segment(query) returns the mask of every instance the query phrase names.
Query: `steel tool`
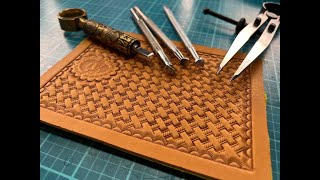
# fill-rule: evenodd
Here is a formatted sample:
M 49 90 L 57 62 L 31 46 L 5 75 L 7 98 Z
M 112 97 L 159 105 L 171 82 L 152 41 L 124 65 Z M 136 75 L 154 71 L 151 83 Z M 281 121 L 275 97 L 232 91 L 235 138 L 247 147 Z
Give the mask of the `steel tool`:
M 204 66 L 204 61 L 197 53 L 191 42 L 181 27 L 178 22 L 175 18 L 173 14 L 170 9 L 165 6 L 164 5 L 164 10 L 170 21 L 183 42 L 185 46 L 192 55 L 193 56 L 195 60 L 195 64 L 198 66 Z
M 145 23 L 137 14 L 133 8 L 130 9 L 130 10 L 133 15 L 133 18 L 138 25 L 141 30 L 145 36 L 153 50 L 158 56 L 161 60 L 162 61 L 164 66 L 164 70 L 170 75 L 174 75 L 176 70 L 175 69 L 170 61 L 165 54 L 162 48 Z
M 140 41 L 120 31 L 96 22 L 91 20 L 88 20 L 86 11 L 83 9 L 73 8 L 69 8 L 59 12 L 58 17 L 61 29 L 65 31 L 76 31 L 83 30 L 86 34 L 115 49 L 123 53 L 128 56 L 134 56 L 137 54 L 146 59 L 151 59 L 154 53 L 140 47 Z
M 189 59 L 184 56 L 180 51 L 172 42 L 158 27 L 153 21 L 149 18 L 136 6 L 135 5 L 134 9 L 136 13 L 145 23 L 151 30 L 156 36 L 158 36 L 161 40 L 173 53 L 180 61 L 180 64 L 186 66 L 190 63 Z
M 231 81 L 237 78 L 261 53 L 267 48 L 275 34 L 280 24 L 280 3 L 273 3 L 267 2 L 263 4 L 260 13 L 253 22 L 249 23 L 246 27 L 241 30 L 232 44 L 224 58 L 219 66 L 217 73 L 218 74 L 223 68 L 239 50 L 249 39 L 264 23 L 270 20 L 259 39 L 254 45 L 233 76 L 230 80 Z
M 211 15 L 220 19 L 236 26 L 235 30 L 235 34 L 238 34 L 246 25 L 247 27 L 246 19 L 244 18 L 242 18 L 238 21 L 235 20 L 218 13 L 208 8 L 205 8 L 203 11 L 204 14 L 207 15 Z M 263 33 L 260 31 L 258 31 L 254 34 L 252 35 L 258 34 L 256 35 L 260 35 Z

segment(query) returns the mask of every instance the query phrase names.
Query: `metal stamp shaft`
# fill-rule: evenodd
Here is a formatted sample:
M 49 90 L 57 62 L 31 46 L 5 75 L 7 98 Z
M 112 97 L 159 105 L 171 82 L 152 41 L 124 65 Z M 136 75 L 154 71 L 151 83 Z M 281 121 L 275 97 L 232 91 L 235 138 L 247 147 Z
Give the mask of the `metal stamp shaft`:
M 134 9 L 137 14 L 145 23 L 151 30 L 155 35 L 159 37 L 159 38 L 173 53 L 179 60 L 181 65 L 187 66 L 189 63 L 189 59 L 185 57 L 175 45 L 160 29 L 153 21 L 149 18 L 136 6 L 135 5 Z
M 140 19 L 136 12 L 131 8 L 130 10 L 133 15 L 133 18 L 138 25 L 141 30 L 145 36 L 146 38 L 153 50 L 158 56 L 162 61 L 165 67 L 164 66 L 164 70 L 170 75 L 174 75 L 175 74 L 175 70 L 172 64 L 165 54 L 163 50 L 158 42 L 142 19 Z
M 179 24 L 173 14 L 170 9 L 165 6 L 163 7 L 165 12 L 173 26 L 183 42 L 185 46 L 192 55 L 193 56 L 195 60 L 195 64 L 198 66 L 203 66 L 204 64 L 204 60 L 198 55 L 191 42 Z

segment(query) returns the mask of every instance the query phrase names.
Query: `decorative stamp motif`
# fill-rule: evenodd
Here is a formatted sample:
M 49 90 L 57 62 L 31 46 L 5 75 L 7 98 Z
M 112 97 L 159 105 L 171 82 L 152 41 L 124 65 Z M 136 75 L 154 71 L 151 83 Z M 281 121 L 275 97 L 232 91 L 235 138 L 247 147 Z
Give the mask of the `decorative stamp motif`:
M 75 62 L 73 67 L 72 68 L 72 72 L 76 74 L 74 75 L 82 80 L 95 81 L 100 81 L 103 79 L 109 79 L 110 77 L 115 75 L 119 69 L 119 67 L 120 63 L 116 62 L 115 56 L 109 55 L 106 52 L 102 53 L 100 49 L 96 49 L 94 52 L 90 51 L 82 56 L 79 60 Z

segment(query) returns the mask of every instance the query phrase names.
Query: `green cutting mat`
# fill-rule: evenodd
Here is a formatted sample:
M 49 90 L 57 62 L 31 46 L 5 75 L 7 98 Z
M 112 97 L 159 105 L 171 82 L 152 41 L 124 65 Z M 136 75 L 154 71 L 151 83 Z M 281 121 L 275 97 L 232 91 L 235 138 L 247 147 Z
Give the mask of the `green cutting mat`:
M 141 33 L 133 21 L 129 9 L 136 5 L 158 25 L 171 40 L 180 40 L 162 10 L 162 6 L 166 5 L 171 9 L 193 43 L 217 48 L 228 49 L 234 39 L 234 26 L 210 16 L 203 15 L 202 10 L 207 7 L 238 20 L 244 16 L 248 22 L 252 21 L 259 11 L 263 2 L 262 0 L 206 0 L 202 1 L 196 0 L 165 0 L 151 1 L 143 0 L 60 0 L 40 0 L 40 71 L 41 75 L 57 62 L 74 49 L 86 36 L 81 32 L 65 33 L 60 29 L 57 18 L 57 13 L 65 8 L 84 8 L 88 13 L 89 18 L 120 30 Z M 160 179 L 195 179 L 194 176 L 135 157 L 103 145 L 59 130 L 45 125 L 41 124 L 40 129 L 40 179 Z M 271 149 L 272 170 L 274 179 L 280 179 L 280 72 L 280 33 L 278 32 L 270 46 L 261 57 L 263 61 L 265 90 L 267 95 L 267 115 Z M 248 52 L 255 41 L 250 41 L 241 51 Z

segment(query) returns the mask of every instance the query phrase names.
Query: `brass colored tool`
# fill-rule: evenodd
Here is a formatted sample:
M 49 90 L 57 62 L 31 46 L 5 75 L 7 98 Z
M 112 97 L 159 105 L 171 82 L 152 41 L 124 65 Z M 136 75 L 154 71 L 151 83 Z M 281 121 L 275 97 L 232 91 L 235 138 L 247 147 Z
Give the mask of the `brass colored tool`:
M 73 8 L 65 9 L 58 14 L 58 18 L 60 25 L 61 29 L 65 31 L 77 31 L 82 30 L 88 35 L 113 48 L 118 50 L 128 56 L 134 56 L 137 54 L 144 58 L 150 59 L 153 57 L 154 53 L 140 47 L 140 41 L 122 32 L 109 27 L 91 20 L 88 20 L 86 11 L 83 9 Z

